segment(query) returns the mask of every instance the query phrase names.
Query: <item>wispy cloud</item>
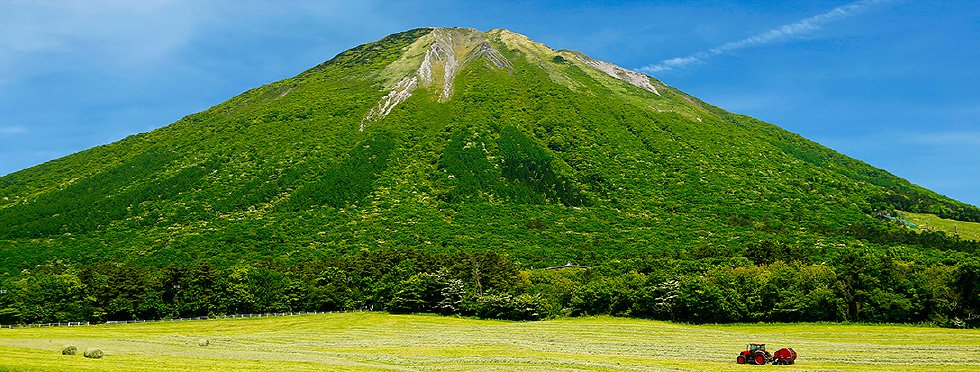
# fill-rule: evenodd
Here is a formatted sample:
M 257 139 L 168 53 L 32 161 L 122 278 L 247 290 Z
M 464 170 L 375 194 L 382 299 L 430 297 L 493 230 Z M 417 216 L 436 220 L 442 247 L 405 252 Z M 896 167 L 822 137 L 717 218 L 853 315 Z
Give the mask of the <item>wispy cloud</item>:
M 827 24 L 853 15 L 875 5 L 889 1 L 890 0 L 863 0 L 834 8 L 824 13 L 789 24 L 743 39 L 726 43 L 720 46 L 703 51 L 687 56 L 667 59 L 657 63 L 639 68 L 640 71 L 655 73 L 667 71 L 698 63 L 703 63 L 706 59 L 741 49 L 778 42 L 800 35 L 815 31 Z
M 21 126 L 0 126 L 0 135 L 8 135 L 24 133 L 26 132 L 26 128 L 25 128 Z
M 84 2 L 29 1 L 4 4 L 0 13 L 0 45 L 0 71 L 12 82 L 33 73 L 46 72 L 45 67 L 57 66 L 57 62 L 71 57 L 75 66 L 93 67 L 120 73 L 120 69 L 138 69 L 153 65 L 179 53 L 214 12 L 205 5 L 197 5 L 187 0 L 95 0 Z

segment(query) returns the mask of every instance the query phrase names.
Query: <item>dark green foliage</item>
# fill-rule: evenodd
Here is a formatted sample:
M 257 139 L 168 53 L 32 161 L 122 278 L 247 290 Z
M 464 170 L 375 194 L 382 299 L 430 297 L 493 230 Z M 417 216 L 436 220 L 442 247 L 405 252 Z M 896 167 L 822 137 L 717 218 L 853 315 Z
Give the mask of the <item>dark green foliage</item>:
M 517 203 L 537 204 L 555 202 L 568 206 L 579 206 L 586 203 L 585 197 L 577 189 L 574 182 L 556 173 L 553 164 L 554 160 L 548 152 L 514 127 L 505 126 L 496 134 L 499 138 L 496 144 L 488 143 L 490 140 L 486 134 L 473 135 L 464 129 L 454 132 L 443 154 L 440 165 L 449 181 L 443 181 L 454 187 L 446 200 L 451 202 L 463 197 L 488 194 Z M 491 160 L 500 163 L 494 165 Z
M 814 255 L 799 247 L 793 247 L 783 243 L 777 243 L 765 240 L 760 242 L 746 244 L 746 248 L 745 257 L 753 262 L 757 265 L 772 264 L 778 261 L 783 261 L 787 262 L 794 261 L 807 261 Z
M 962 303 L 962 316 L 974 325 L 980 322 L 980 261 L 975 257 L 968 261 L 961 263 L 953 274 L 953 279 L 952 288 L 957 292 Z
M 184 317 L 203 316 L 219 310 L 221 301 L 219 297 L 220 279 L 219 272 L 210 264 L 201 264 L 194 266 L 176 266 L 168 268 L 163 274 L 161 279 L 160 293 L 164 302 L 173 304 L 166 316 L 171 317 Z
M 93 302 L 91 297 L 86 294 L 86 286 L 80 281 L 75 268 L 66 268 L 61 265 L 48 265 L 37 268 L 37 273 L 22 276 L 18 282 L 12 283 L 17 290 L 9 290 L 4 296 L 12 296 L 14 300 L 14 305 L 19 311 L 19 319 L 25 323 L 86 321 L 93 318 Z
M 142 180 L 145 175 L 156 173 L 174 159 L 174 153 L 152 150 L 141 154 L 105 172 L 81 180 L 64 188 L 43 195 L 35 200 L 0 209 L 0 220 L 5 221 L 0 226 L 0 235 L 14 237 L 35 237 L 68 232 L 77 232 L 94 230 L 116 219 L 126 216 L 130 207 L 142 197 L 157 197 L 161 196 L 142 192 L 126 192 L 126 188 Z M 143 188 L 157 190 L 157 186 L 145 185 Z
M 545 308 L 542 304 L 543 300 L 540 296 L 523 293 L 518 295 L 490 293 L 492 294 L 481 295 L 474 306 L 476 315 L 485 318 L 519 320 L 538 320 L 546 317 Z
M 585 204 L 584 197 L 576 190 L 573 182 L 558 175 L 552 164 L 553 160 L 546 150 L 542 148 L 514 127 L 507 127 L 501 129 L 499 144 L 502 160 L 501 174 L 506 179 L 518 184 L 524 185 L 542 195 L 548 200 L 555 200 L 566 206 L 579 206 Z
M 301 210 L 311 206 L 325 205 L 337 208 L 347 207 L 368 195 L 374 189 L 374 182 L 379 173 L 385 169 L 395 146 L 392 135 L 382 133 L 374 135 L 367 140 L 355 146 L 341 162 L 322 171 L 318 178 L 308 183 L 293 193 L 290 200 L 284 206 L 297 210 Z
M 609 314 L 627 316 L 631 314 L 633 300 L 638 289 L 646 281 L 646 277 L 634 271 L 620 275 L 612 276 L 600 276 L 590 279 L 586 284 L 579 286 L 570 299 L 570 306 L 573 310 L 573 315 L 586 315 Z
M 163 303 L 160 298 L 160 293 L 157 289 L 159 285 L 147 272 L 126 266 L 106 264 L 100 264 L 93 266 L 88 266 L 79 272 L 79 278 L 96 304 L 94 318 L 101 320 L 158 319 L 166 315 Z
M 270 202 L 277 196 L 298 184 L 309 172 L 308 166 L 304 164 L 297 164 L 286 169 L 269 171 L 243 183 L 228 195 L 222 195 L 215 199 L 212 204 L 214 208 L 222 212 L 229 212 Z
M 62 355 L 76 355 L 77 353 L 77 349 L 75 346 L 69 345 L 62 348 Z
M 0 309 L 0 324 L 16 324 L 21 323 L 20 310 L 13 308 L 8 307 L 6 308 Z
M 459 198 L 478 194 L 482 192 L 494 192 L 501 187 L 500 173 L 487 157 L 485 148 L 489 139 L 484 135 L 474 135 L 462 128 L 453 133 L 441 157 L 440 168 L 444 170 L 446 174 L 436 174 L 440 182 L 442 178 L 452 179 L 449 183 L 454 185 L 447 201 L 453 201 Z
M 450 283 L 440 275 L 425 273 L 420 273 L 400 282 L 397 290 L 387 307 L 389 311 L 398 313 L 429 312 L 436 312 L 438 305 L 447 299 L 444 294 L 448 289 Z M 448 299 L 450 302 L 455 299 Z
M 714 284 L 704 278 L 697 278 L 689 281 L 685 281 L 679 291 L 677 301 L 679 305 L 679 312 L 687 319 L 708 323 L 730 322 L 745 318 L 747 309 L 743 305 L 737 287 L 725 287 Z
M 425 312 L 520 320 L 533 320 L 560 316 L 605 314 L 691 322 L 824 321 L 889 322 L 923 322 L 954 326 L 975 325 L 979 266 L 976 257 L 954 252 L 954 257 L 919 255 L 920 263 L 905 260 L 912 251 L 879 252 L 873 249 L 850 247 L 844 252 L 827 256 L 829 263 L 776 262 L 757 265 L 748 260 L 707 258 L 698 260 L 650 257 L 623 261 L 611 261 L 589 268 L 573 268 L 518 270 L 513 260 L 493 252 L 431 253 L 415 250 L 363 251 L 335 258 L 309 261 L 301 265 L 242 265 L 219 269 L 207 265 L 170 267 L 163 271 L 123 266 L 80 266 L 81 281 L 58 265 L 47 265 L 23 274 L 23 279 L 5 284 L 2 298 L 11 310 L 24 314 L 23 322 L 142 319 L 247 313 L 370 309 L 397 312 Z M 75 284 L 67 289 L 53 279 Z

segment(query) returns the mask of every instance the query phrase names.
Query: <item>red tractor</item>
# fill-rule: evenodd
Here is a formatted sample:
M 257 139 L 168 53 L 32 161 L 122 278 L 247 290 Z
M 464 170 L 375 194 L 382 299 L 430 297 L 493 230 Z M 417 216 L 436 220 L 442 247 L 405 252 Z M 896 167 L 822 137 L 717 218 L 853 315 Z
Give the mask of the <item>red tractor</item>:
M 738 364 L 750 364 L 761 365 L 769 363 L 776 365 L 787 365 L 794 364 L 797 354 L 792 348 L 784 348 L 777 350 L 774 354 L 770 354 L 765 348 L 765 344 L 757 343 L 751 343 L 746 346 L 746 350 L 744 350 L 737 356 L 736 360 Z

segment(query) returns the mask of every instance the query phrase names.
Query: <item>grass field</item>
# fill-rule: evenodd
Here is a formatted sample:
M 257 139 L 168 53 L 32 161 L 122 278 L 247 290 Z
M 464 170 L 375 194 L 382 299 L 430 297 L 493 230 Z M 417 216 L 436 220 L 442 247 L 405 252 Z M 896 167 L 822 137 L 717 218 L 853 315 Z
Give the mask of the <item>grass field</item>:
M 980 241 L 980 223 L 956 221 L 948 219 L 944 219 L 932 214 L 928 214 L 905 212 L 900 212 L 902 217 L 912 222 L 920 227 L 943 231 L 953 235 L 958 235 L 964 239 Z
M 980 370 L 980 331 L 906 326 L 874 326 L 822 324 L 766 324 L 697 326 L 654 321 L 605 317 L 568 319 L 534 322 L 489 321 L 435 316 L 391 315 L 380 313 L 348 313 L 338 314 L 73 327 L 0 329 L 0 365 L 11 370 L 95 370 L 99 371 L 204 370 L 636 370 L 920 370 Z M 767 342 L 770 348 L 792 347 L 800 354 L 795 366 L 755 366 L 734 364 L 736 353 L 750 341 Z M 60 354 L 63 345 L 75 345 L 80 351 L 90 347 L 100 347 L 107 356 L 98 360 Z M 198 346 L 200 339 L 209 339 L 210 346 Z

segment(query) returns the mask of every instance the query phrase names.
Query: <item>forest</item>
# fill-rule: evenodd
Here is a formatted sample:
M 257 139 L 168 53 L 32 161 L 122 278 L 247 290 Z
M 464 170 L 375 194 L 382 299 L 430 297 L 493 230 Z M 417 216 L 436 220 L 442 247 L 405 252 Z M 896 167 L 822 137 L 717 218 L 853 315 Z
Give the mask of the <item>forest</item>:
M 863 247 L 813 260 L 799 254 L 802 248 L 765 241 L 747 247 L 740 257 L 718 257 L 707 251 L 693 257 L 649 257 L 608 261 L 592 266 L 520 267 L 506 255 L 490 251 L 443 254 L 407 249 L 364 252 L 295 265 L 252 263 L 219 267 L 209 263 L 178 265 L 152 269 L 113 263 L 77 265 L 56 261 L 2 279 L 0 286 L 0 320 L 1 324 L 174 318 L 231 314 L 302 311 L 373 310 L 397 313 L 430 313 L 500 319 L 535 320 L 560 317 L 603 314 L 698 323 L 819 321 L 923 323 L 951 327 L 972 327 L 980 324 L 980 262 L 975 255 L 951 250 Z

